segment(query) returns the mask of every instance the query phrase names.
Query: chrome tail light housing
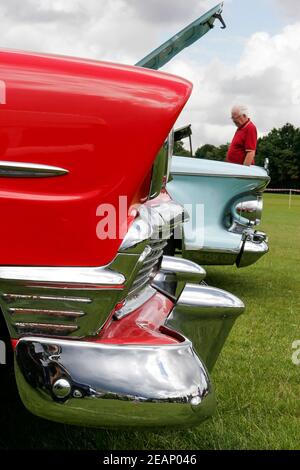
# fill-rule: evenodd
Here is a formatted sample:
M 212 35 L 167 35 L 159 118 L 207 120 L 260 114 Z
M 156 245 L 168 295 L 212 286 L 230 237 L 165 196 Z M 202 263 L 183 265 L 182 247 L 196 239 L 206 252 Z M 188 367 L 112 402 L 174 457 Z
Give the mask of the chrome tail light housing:
M 233 213 L 233 218 L 235 222 L 242 226 L 256 226 L 260 224 L 262 216 L 263 206 L 263 199 L 262 195 L 257 195 L 257 199 L 248 199 L 246 198 L 240 201 L 234 206 Z

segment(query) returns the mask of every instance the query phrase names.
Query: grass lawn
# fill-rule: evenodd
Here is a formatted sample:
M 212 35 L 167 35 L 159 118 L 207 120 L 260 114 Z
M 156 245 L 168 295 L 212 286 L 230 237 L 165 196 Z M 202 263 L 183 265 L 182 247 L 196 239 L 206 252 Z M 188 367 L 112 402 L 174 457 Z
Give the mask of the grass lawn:
M 0 448 L 95 449 L 158 449 L 300 449 L 300 366 L 295 366 L 291 361 L 293 341 L 300 339 L 300 196 L 293 196 L 292 208 L 288 209 L 288 196 L 266 194 L 262 228 L 270 236 L 270 253 L 253 266 L 239 270 L 234 267 L 207 267 L 207 280 L 209 284 L 228 290 L 240 297 L 246 304 L 246 313 L 238 319 L 213 372 L 213 376 L 218 402 L 217 414 L 197 428 L 187 430 L 129 431 L 103 431 L 65 426 L 45 421 L 34 417 L 23 408 L 14 389 L 13 377 L 9 386 L 0 387 L 0 413 L 1 419 Z

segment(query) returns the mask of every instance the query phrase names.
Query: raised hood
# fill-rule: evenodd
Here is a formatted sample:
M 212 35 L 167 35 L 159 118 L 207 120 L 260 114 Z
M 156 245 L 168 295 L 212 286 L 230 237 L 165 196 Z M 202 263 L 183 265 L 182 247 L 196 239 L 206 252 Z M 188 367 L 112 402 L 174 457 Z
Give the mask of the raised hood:
M 226 27 L 221 15 L 223 7 L 223 2 L 222 2 L 194 21 L 160 46 L 138 62 L 135 64 L 138 66 L 158 70 L 168 62 L 185 48 L 188 47 L 203 36 L 214 27 L 214 23 L 217 18 L 222 22 L 222 28 Z

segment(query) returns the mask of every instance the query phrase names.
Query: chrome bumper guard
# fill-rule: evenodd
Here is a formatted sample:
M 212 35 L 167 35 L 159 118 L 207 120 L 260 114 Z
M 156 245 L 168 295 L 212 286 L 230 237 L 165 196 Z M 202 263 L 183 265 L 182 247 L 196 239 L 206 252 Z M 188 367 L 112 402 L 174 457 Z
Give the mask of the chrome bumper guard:
M 123 346 L 29 337 L 21 339 L 17 347 L 16 360 L 16 378 L 20 395 L 26 407 L 36 415 L 55 421 L 84 426 L 107 427 L 124 427 L 133 426 L 138 427 L 184 425 L 197 424 L 211 415 L 215 407 L 214 393 L 207 372 L 193 350 L 191 343 L 187 341 L 176 345 L 156 346 Z
M 206 277 L 206 272 L 202 267 L 191 261 L 185 259 L 167 256 L 163 256 L 160 269 L 151 285 L 164 294 L 171 296 L 176 300 L 181 293 L 184 287 L 187 282 L 199 283 Z
M 16 347 L 16 378 L 20 395 L 26 407 L 36 415 L 52 420 L 72 424 L 107 428 L 122 427 L 190 426 L 198 424 L 211 415 L 215 408 L 215 396 L 207 369 L 211 370 L 235 320 L 244 308 L 243 303 L 234 296 L 224 291 L 206 286 L 186 282 L 200 282 L 204 275 L 204 271 L 194 263 L 180 259 L 165 257 L 162 262 L 161 270 L 153 282 L 153 287 L 159 284 L 159 275 L 164 274 L 164 285 L 174 281 L 173 275 L 185 285 L 165 323 L 165 327 L 178 331 L 182 340 L 176 344 L 160 345 L 121 345 L 28 336 L 21 339 Z
M 223 290 L 205 285 L 201 285 L 187 284 L 168 318 L 166 325 L 170 328 L 179 332 L 185 336 L 189 337 L 192 342 L 195 349 L 204 363 L 210 373 L 218 357 L 234 323 L 237 318 L 244 310 L 244 305 L 242 301 L 235 296 Z
M 268 242 L 268 238 L 265 233 L 256 231 L 254 232 L 250 230 L 250 231 L 246 233 L 245 238 L 240 255 L 237 259 L 236 263 L 238 267 L 246 267 L 251 265 L 255 263 L 264 255 L 269 251 Z

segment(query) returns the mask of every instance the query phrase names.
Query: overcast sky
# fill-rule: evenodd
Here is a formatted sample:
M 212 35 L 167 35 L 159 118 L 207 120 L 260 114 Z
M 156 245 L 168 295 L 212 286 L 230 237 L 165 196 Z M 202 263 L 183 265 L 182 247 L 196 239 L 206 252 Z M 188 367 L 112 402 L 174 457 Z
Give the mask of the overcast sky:
M 192 123 L 194 148 L 205 143 L 220 144 L 231 140 L 234 129 L 230 119 L 230 110 L 233 103 L 247 104 L 261 136 L 273 128 L 291 122 L 300 128 L 300 0 L 225 0 L 223 15 L 228 28 L 222 31 L 217 23 L 214 29 L 167 65 L 162 70 L 188 78 L 194 85 L 193 95 L 178 121 L 177 126 Z M 210 8 L 218 4 L 217 0 L 0 0 L 1 30 L 1 47 L 63 54 L 133 64 L 167 39 Z

